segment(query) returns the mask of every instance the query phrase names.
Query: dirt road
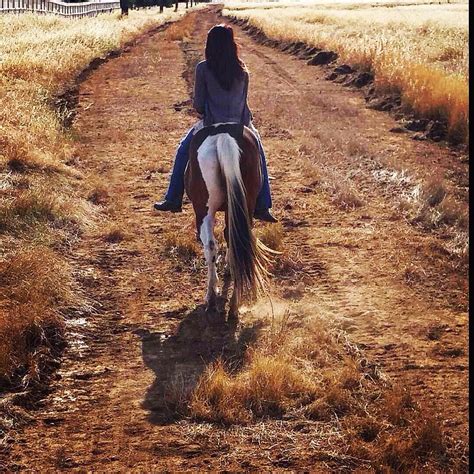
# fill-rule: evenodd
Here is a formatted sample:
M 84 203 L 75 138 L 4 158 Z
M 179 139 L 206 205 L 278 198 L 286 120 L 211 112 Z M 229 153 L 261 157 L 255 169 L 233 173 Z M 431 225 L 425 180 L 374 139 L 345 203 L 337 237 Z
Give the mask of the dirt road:
M 69 323 L 70 344 L 51 394 L 39 405 L 35 422 L 24 429 L 12 443 L 9 469 L 41 472 L 74 469 L 80 472 L 275 469 L 284 447 L 283 443 L 239 443 L 238 437 L 227 438 L 224 429 L 212 443 L 202 434 L 207 428 L 172 419 L 172 407 L 166 406 L 165 382 L 196 379 L 207 363 L 223 352 L 239 354 L 254 335 L 244 318 L 237 328 L 219 320 L 211 324 L 201 308 L 206 278 L 199 258 L 193 266 L 180 265 L 166 249 L 171 235 L 194 233 L 192 209 L 187 205 L 183 214 L 153 214 L 151 205 L 164 194 L 175 146 L 194 119 L 183 103 L 189 98 L 192 67 L 201 56 L 207 30 L 220 20 L 214 11 L 197 13 L 194 35 L 188 42 L 170 41 L 165 30 L 149 36 L 121 56 L 104 64 L 80 85 L 78 113 L 73 129 L 79 143 L 78 166 L 85 175 L 108 187 L 108 201 L 103 211 L 108 222 L 85 237 L 73 257 L 80 281 L 94 305 L 94 312 Z M 256 44 L 236 27 L 244 58 L 251 72 L 250 105 L 268 153 L 275 213 L 284 225 L 284 245 L 300 266 L 275 278 L 272 290 L 276 298 L 286 299 L 334 320 L 394 382 L 410 388 L 416 399 L 430 406 L 435 401 L 447 432 L 460 441 L 467 438 L 467 350 L 466 279 L 443 249 L 443 240 L 408 223 L 396 206 L 397 191 L 376 177 L 390 163 L 421 179 L 462 167 L 460 155 L 433 143 L 421 142 L 388 131 L 396 124 L 387 114 L 366 109 L 360 94 L 323 79 L 324 71 L 278 51 Z M 349 177 L 361 205 L 350 211 L 324 182 L 329 176 L 317 172 L 324 167 L 339 184 Z M 311 468 L 310 453 L 288 468 Z

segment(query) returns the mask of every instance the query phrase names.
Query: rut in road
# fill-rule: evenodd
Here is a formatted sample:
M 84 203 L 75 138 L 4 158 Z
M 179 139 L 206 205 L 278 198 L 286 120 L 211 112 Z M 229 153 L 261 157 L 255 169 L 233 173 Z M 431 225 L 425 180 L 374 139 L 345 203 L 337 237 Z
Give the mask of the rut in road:
M 257 314 L 245 313 L 237 326 L 203 312 L 205 280 L 202 258 L 179 264 L 166 249 L 170 235 L 194 234 L 193 214 L 188 204 L 183 215 L 152 214 L 152 203 L 164 194 L 176 144 L 195 119 L 187 107 L 194 63 L 201 58 L 207 29 L 222 20 L 214 9 L 195 13 L 194 37 L 183 42 L 168 40 L 166 30 L 146 37 L 138 45 L 100 67 L 80 86 L 78 112 L 74 127 L 79 143 L 79 168 L 90 180 L 107 184 L 110 197 L 103 226 L 84 238 L 73 258 L 81 282 L 96 305 L 93 314 L 69 323 L 70 344 L 52 391 L 39 408 L 36 422 L 21 432 L 12 447 L 11 468 L 48 472 L 57 469 L 108 471 L 243 468 L 274 468 L 289 445 L 298 442 L 297 434 L 267 445 L 240 443 L 238 434 L 228 439 L 224 429 L 211 442 L 203 442 L 206 425 L 192 428 L 173 418 L 173 407 L 167 404 L 166 386 L 196 380 L 207 365 L 221 355 L 241 361 L 248 345 L 257 338 L 262 326 Z M 388 132 L 394 121 L 386 114 L 365 109 L 360 95 L 323 79 L 323 72 L 283 53 L 256 44 L 235 27 L 251 77 L 250 105 L 268 153 L 275 212 L 284 227 L 284 243 L 295 266 L 278 273 L 273 283 L 273 297 L 306 311 L 313 311 L 341 326 L 355 343 L 394 380 L 409 388 L 422 403 L 438 402 L 446 428 L 454 438 L 466 439 L 467 391 L 465 280 L 447 263 L 437 238 L 408 225 L 397 213 L 383 186 L 374 180 L 371 165 L 395 158 L 421 178 L 429 175 L 435 162 L 447 167 L 455 159 L 451 153 L 435 144 L 415 142 Z M 350 176 L 363 205 L 353 210 L 342 209 L 322 185 L 315 164 L 323 162 L 339 178 Z M 441 341 L 426 337 L 434 323 L 446 329 Z M 103 236 L 115 228 L 124 235 L 119 243 L 109 243 Z M 407 284 L 407 269 L 427 275 Z

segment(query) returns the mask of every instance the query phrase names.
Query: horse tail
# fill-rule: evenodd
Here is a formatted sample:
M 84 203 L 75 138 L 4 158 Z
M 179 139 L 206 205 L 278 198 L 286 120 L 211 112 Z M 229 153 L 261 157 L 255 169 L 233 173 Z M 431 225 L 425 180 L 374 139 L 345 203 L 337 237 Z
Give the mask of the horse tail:
M 265 290 L 265 280 L 266 272 L 263 264 L 266 260 L 261 246 L 253 234 L 248 210 L 245 186 L 243 182 L 240 167 L 240 150 L 236 140 L 227 133 L 217 135 L 217 155 L 221 170 L 225 180 L 227 191 L 228 235 L 229 253 L 228 262 L 232 278 L 234 282 L 234 289 L 239 299 L 246 294 L 254 298 L 260 290 Z

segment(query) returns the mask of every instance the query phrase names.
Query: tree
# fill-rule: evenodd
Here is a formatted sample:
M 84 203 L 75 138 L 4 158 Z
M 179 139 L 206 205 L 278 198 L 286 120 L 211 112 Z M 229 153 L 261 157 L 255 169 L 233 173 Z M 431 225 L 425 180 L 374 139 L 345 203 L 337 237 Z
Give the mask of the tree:
M 120 4 L 121 10 L 122 15 L 128 15 L 129 7 L 128 0 L 120 0 Z

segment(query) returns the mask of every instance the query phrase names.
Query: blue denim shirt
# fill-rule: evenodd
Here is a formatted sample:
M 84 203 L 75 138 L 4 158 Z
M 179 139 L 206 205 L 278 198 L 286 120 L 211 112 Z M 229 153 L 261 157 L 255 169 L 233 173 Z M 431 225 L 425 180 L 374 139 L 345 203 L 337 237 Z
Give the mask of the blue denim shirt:
M 211 70 L 207 67 L 206 61 L 202 61 L 196 66 L 195 75 L 195 81 L 193 105 L 196 110 L 203 115 L 204 126 L 208 126 L 218 123 L 233 122 L 240 123 L 249 126 L 252 116 L 248 106 L 247 100 L 249 77 L 246 71 L 242 79 L 235 80 L 230 90 L 228 91 L 222 88 L 214 76 Z

